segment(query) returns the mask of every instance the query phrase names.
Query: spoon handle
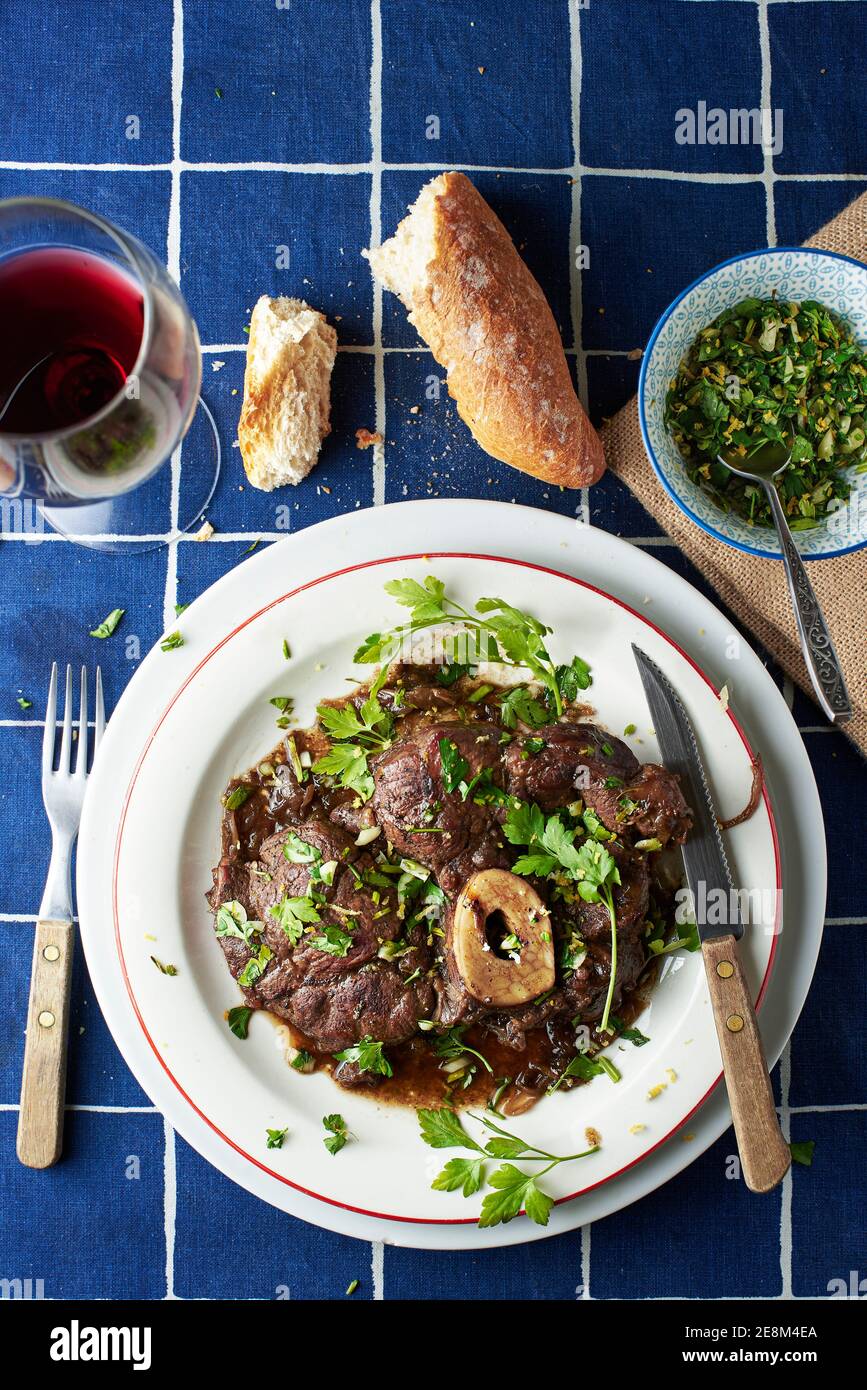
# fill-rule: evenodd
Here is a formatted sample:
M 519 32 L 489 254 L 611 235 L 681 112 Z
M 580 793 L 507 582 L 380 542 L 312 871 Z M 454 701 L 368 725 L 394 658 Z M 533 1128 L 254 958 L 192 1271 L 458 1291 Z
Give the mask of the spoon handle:
M 840 664 L 818 601 L 794 541 L 777 491 L 773 484 L 765 482 L 765 488 L 780 539 L 788 584 L 804 659 L 817 698 L 829 721 L 834 724 L 843 724 L 852 717 L 851 703 Z

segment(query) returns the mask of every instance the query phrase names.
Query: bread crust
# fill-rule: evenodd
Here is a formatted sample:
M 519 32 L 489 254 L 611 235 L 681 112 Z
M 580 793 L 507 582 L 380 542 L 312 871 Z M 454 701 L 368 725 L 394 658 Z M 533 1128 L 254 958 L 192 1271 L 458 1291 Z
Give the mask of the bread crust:
M 460 415 L 482 447 L 495 458 L 558 487 L 578 488 L 595 483 L 605 470 L 604 450 L 576 395 L 557 327 L 543 292 L 519 254 L 502 223 L 465 175 L 450 171 L 438 177 L 433 217 L 434 256 L 426 268 L 425 282 L 413 289 L 410 318 L 447 374 L 448 388 Z

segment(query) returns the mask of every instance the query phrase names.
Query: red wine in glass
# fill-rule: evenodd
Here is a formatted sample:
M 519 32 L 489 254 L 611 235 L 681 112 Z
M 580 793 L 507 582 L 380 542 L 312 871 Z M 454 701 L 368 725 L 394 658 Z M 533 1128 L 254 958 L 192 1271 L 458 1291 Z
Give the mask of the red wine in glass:
M 73 427 L 99 413 L 122 390 L 135 365 L 141 347 L 144 319 L 144 295 L 128 274 L 111 260 L 82 249 L 45 247 L 22 251 L 0 260 L 0 384 L 0 430 L 22 435 L 41 434 Z

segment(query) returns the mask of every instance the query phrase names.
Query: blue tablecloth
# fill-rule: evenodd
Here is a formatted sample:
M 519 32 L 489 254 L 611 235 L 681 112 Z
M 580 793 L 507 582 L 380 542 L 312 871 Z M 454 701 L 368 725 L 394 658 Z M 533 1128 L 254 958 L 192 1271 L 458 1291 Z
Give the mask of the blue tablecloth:
M 47 659 L 95 660 L 88 630 L 117 604 L 129 609 L 122 635 L 99 646 L 111 703 L 137 668 L 134 634 L 145 652 L 163 629 L 163 616 L 238 563 L 251 540 L 274 533 L 276 505 L 288 506 L 295 529 L 354 508 L 410 496 L 493 496 L 573 512 L 577 500 L 490 462 L 458 424 L 450 403 L 412 415 L 431 365 L 394 297 L 376 298 L 359 248 L 390 232 L 422 184 L 440 168 L 465 167 L 505 222 L 545 289 L 597 421 L 627 400 L 637 381 L 635 353 L 674 294 L 711 263 L 770 242 L 797 243 L 866 187 L 865 0 L 252 0 L 41 0 L 0 10 L 0 196 L 33 193 L 66 197 L 116 219 L 167 259 L 197 319 L 205 352 L 205 392 L 220 424 L 226 466 L 210 514 L 220 533 L 210 545 L 180 543 L 176 571 L 165 550 L 133 559 L 90 554 L 54 537 L 3 536 L 0 720 L 4 854 L 0 859 L 0 920 L 5 962 L 0 979 L 0 1277 L 43 1279 L 46 1297 L 109 1298 L 339 1298 L 357 1277 L 357 1298 L 574 1298 L 588 1270 L 591 1298 L 826 1297 L 832 1282 L 864 1269 L 864 1154 L 867 1141 L 863 992 L 867 932 L 861 758 L 799 693 L 792 704 L 820 785 L 830 846 L 829 923 L 814 988 L 774 1084 L 791 1113 L 792 1137 L 816 1141 L 813 1168 L 796 1168 L 779 1191 L 759 1201 L 724 1176 L 731 1132 L 666 1188 L 586 1231 L 514 1250 L 453 1256 L 377 1248 L 333 1235 L 274 1212 L 212 1170 L 165 1125 L 124 1065 L 98 1012 L 81 958 L 74 977 L 66 1157 L 54 1171 L 34 1174 L 16 1164 L 14 1142 L 33 921 L 50 846 L 36 779 Z M 243 490 L 235 441 L 248 310 L 262 291 L 305 296 L 336 323 L 342 347 L 334 377 L 334 432 L 314 478 L 284 495 Z M 756 144 L 678 144 L 675 113 L 702 103 L 727 110 L 768 105 L 783 111 L 782 143 L 767 160 Z M 614 477 L 592 489 L 592 519 L 684 570 L 684 562 Z M 385 476 L 355 449 L 354 429 L 386 420 Z M 569 277 L 576 243 L 589 247 L 589 267 Z M 277 247 L 289 247 L 289 269 L 276 269 Z M 721 1239 L 725 1223 L 750 1239 Z

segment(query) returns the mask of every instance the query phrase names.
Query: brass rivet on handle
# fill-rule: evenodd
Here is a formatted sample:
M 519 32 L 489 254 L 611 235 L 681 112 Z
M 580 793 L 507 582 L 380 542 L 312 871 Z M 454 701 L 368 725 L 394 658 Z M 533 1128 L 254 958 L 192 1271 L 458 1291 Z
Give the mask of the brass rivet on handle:
M 722 960 L 717 965 L 716 969 L 718 976 L 725 979 L 730 978 L 734 972 L 734 968 L 731 962 L 726 960 Z
M 43 953 L 44 958 L 49 961 L 53 962 L 58 960 L 60 955 L 60 950 L 56 945 L 50 944 L 45 946 Z
M 38 1016 L 38 1022 L 41 1027 L 49 1028 L 53 1026 L 55 1022 L 55 1016 L 50 1010 L 43 1010 Z
M 743 1017 L 737 1014 L 731 1014 L 726 1021 L 726 1025 L 729 1031 L 736 1033 L 741 1031 L 744 1026 L 744 1021 Z

